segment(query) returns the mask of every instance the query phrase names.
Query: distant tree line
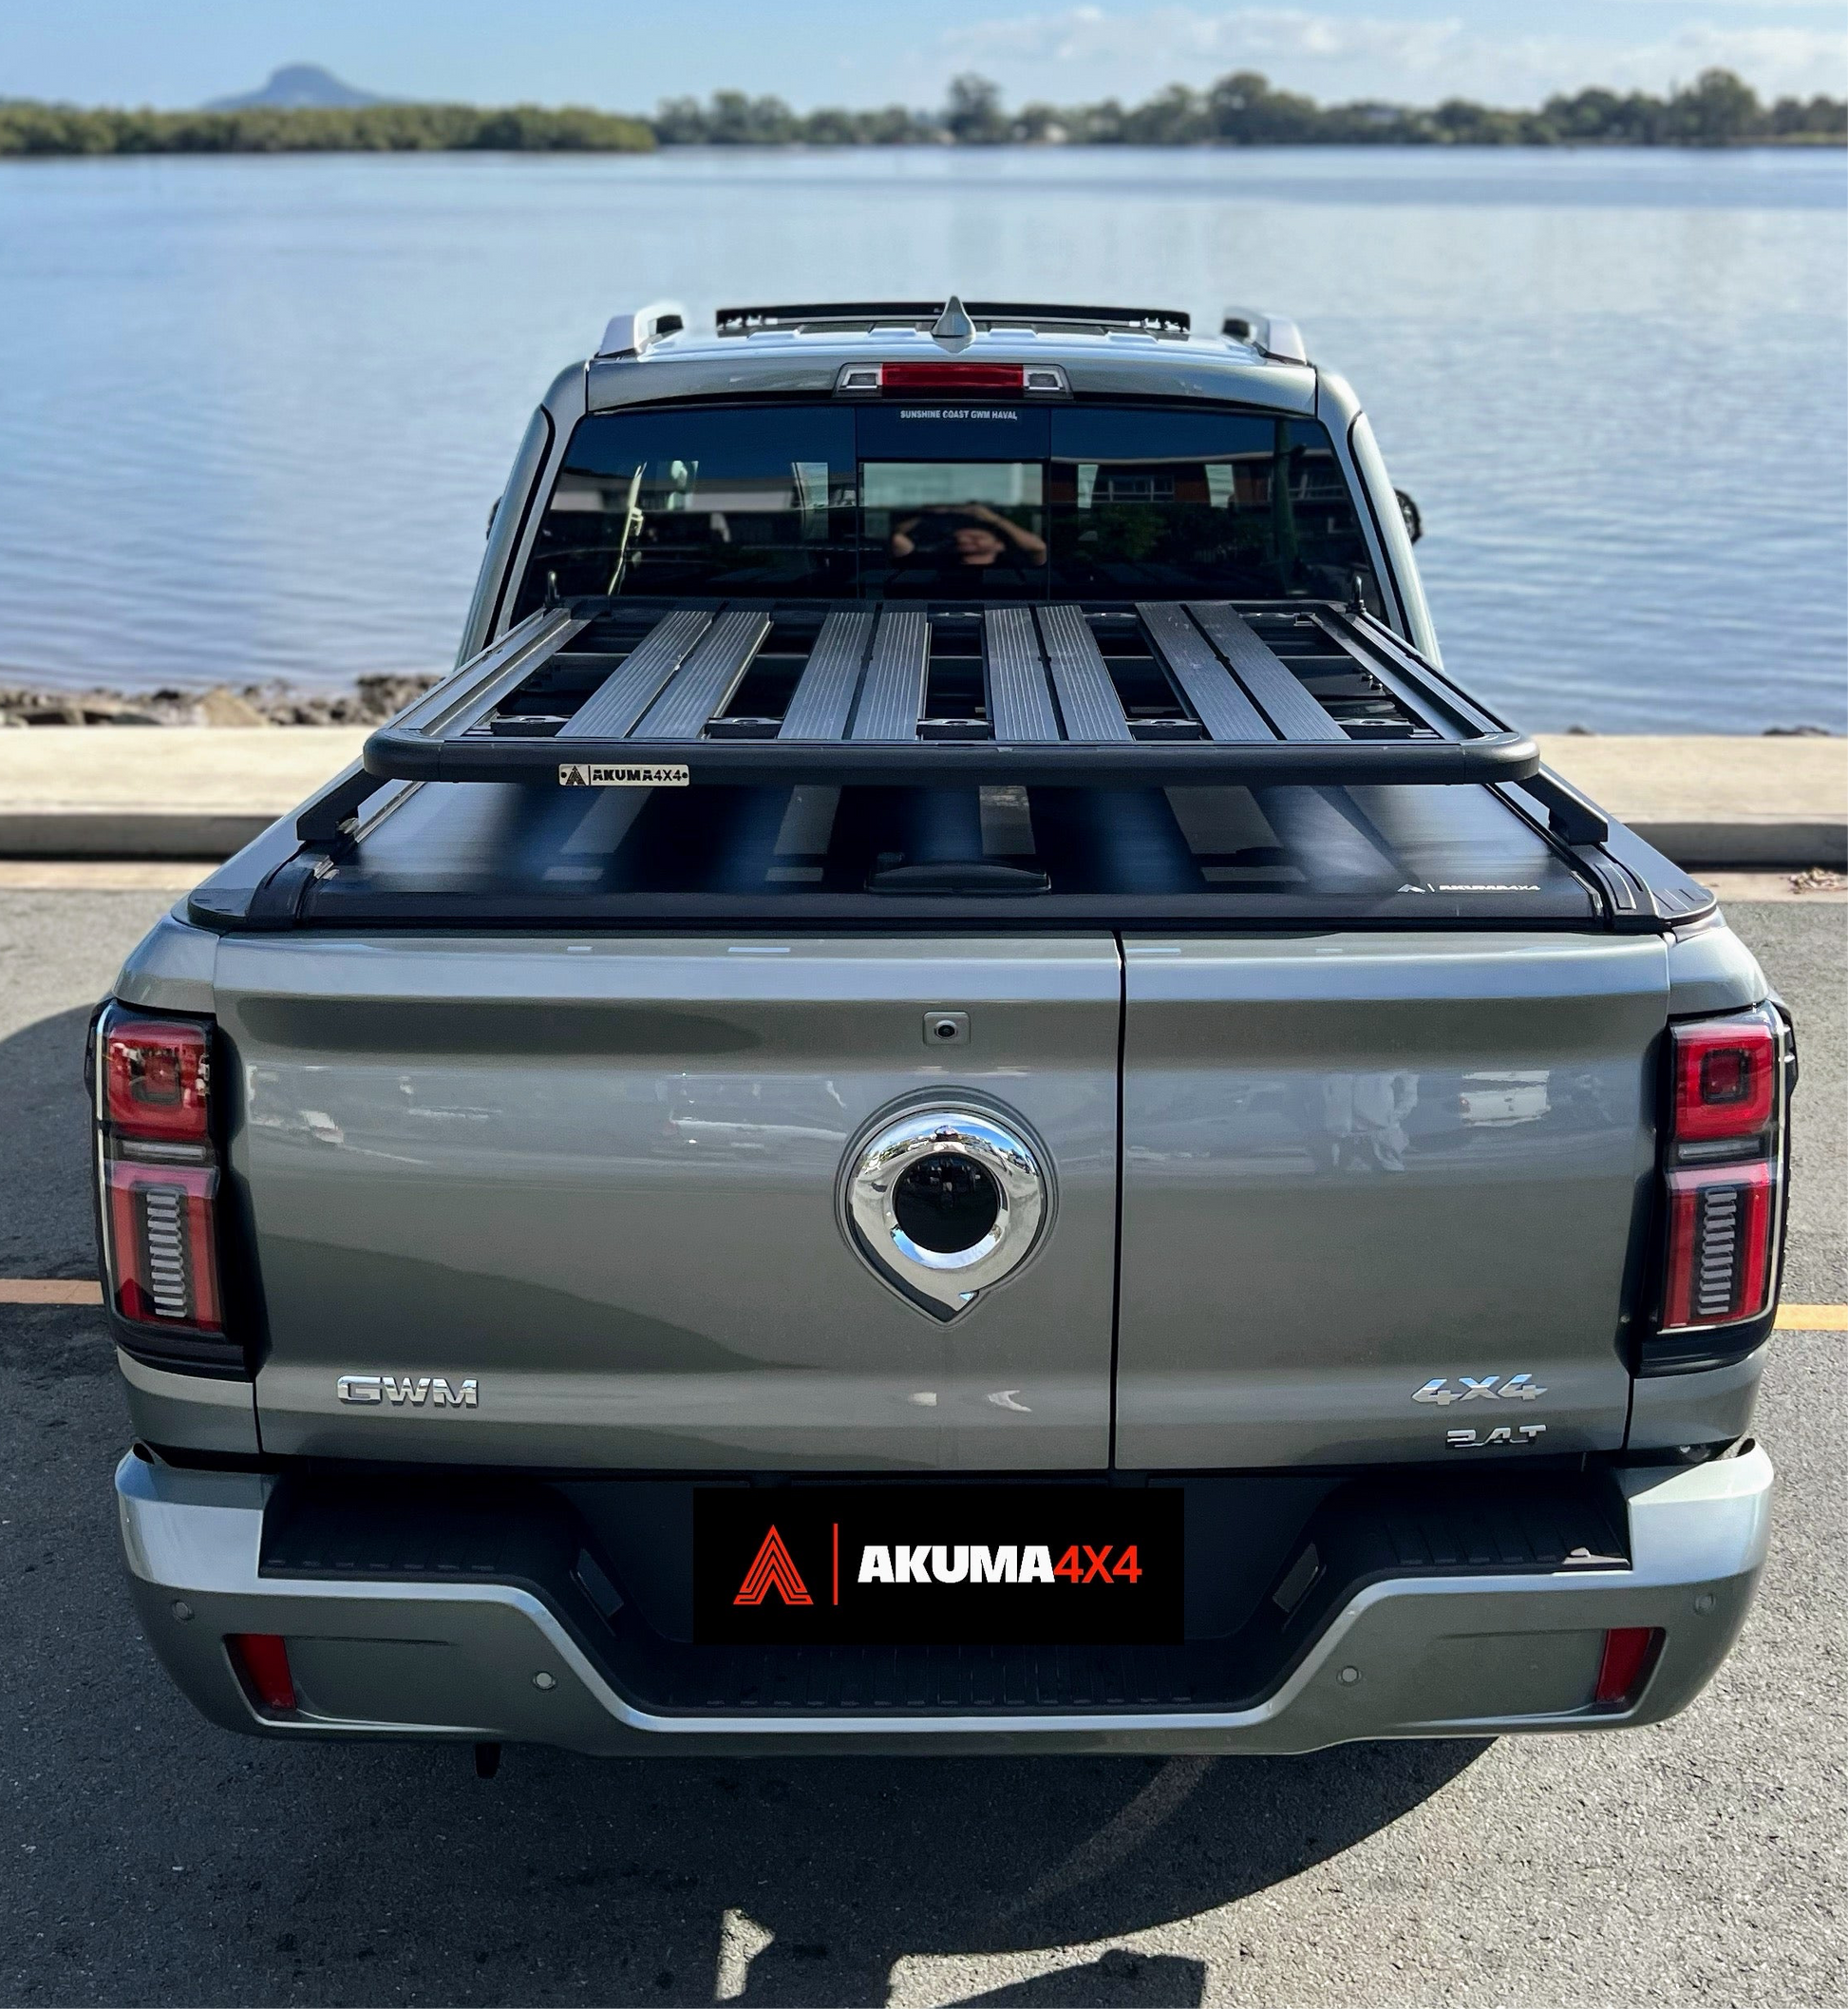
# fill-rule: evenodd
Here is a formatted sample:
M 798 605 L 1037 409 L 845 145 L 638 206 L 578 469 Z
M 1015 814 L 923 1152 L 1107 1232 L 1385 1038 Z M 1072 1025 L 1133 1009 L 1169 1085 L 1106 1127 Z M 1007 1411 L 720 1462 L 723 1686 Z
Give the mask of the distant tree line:
M 620 152 L 651 150 L 656 141 L 648 120 L 579 107 L 553 109 L 525 105 L 496 109 L 435 104 L 389 103 L 349 108 L 249 108 L 228 111 L 172 112 L 82 108 L 23 101 L 0 101 L 0 157 L 160 154 L 251 154 L 435 151 Z
M 799 114 L 778 98 L 723 90 L 705 102 L 686 97 L 664 102 L 651 120 L 576 107 L 484 109 L 461 105 L 389 103 L 349 109 L 250 109 L 213 113 L 85 108 L 0 100 L 0 156 L 133 154 L 436 151 L 612 152 L 677 145 L 1120 144 L 1156 146 L 1337 144 L 1726 146 L 1848 142 L 1848 103 L 1820 95 L 1764 103 L 1735 73 L 1711 68 L 1669 97 L 1593 88 L 1553 97 L 1536 111 L 1501 110 L 1457 98 L 1425 109 L 1366 102 L 1329 106 L 1274 86 L 1258 72 L 1235 72 L 1201 91 L 1177 84 L 1138 106 L 1113 100 L 1067 108 L 1037 102 L 1009 111 L 997 85 L 976 75 L 956 78 L 941 111 L 822 109 Z

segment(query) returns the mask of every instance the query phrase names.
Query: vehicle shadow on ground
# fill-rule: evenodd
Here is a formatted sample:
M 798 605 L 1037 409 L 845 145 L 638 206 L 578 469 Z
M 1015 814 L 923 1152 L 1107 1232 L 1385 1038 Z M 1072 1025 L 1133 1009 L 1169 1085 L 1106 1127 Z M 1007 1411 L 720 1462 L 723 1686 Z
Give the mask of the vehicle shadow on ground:
M 284 1789 L 309 1888 L 264 1910 L 290 1916 L 289 1942 L 251 1944 L 241 1979 L 254 1999 L 386 2000 L 396 1996 L 387 1970 L 407 1962 L 420 1998 L 463 2001 L 575 2000 L 848 2004 L 885 2002 L 895 1963 L 907 1956 L 1007 1954 L 1115 1939 L 1222 1905 L 1334 1857 L 1442 1789 L 1487 1746 L 1478 1741 L 1364 1745 L 1296 1758 L 1000 1758 L 588 1762 L 549 1751 L 510 1749 L 497 1780 L 475 1781 L 465 1751 L 266 1752 L 258 1768 Z M 973 1999 L 995 2003 L 1193 2003 L 1204 1999 L 1203 1963 L 1118 1950 Z
M 88 1009 L 80 1007 L 34 1022 L 0 1040 L 0 1106 L 7 1113 L 0 1161 L 0 1276 L 94 1276 L 95 1257 L 89 1186 L 90 1118 L 82 1074 Z

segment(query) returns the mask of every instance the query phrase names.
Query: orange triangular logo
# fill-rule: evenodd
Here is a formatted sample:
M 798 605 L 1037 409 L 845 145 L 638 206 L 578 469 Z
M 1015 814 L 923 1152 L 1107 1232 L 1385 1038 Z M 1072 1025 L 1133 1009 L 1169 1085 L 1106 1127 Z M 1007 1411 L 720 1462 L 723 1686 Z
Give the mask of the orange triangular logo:
M 769 1591 L 774 1586 L 785 1605 L 812 1605 L 812 1599 L 775 1525 L 771 1526 L 734 1600 L 734 1605 L 760 1605 Z

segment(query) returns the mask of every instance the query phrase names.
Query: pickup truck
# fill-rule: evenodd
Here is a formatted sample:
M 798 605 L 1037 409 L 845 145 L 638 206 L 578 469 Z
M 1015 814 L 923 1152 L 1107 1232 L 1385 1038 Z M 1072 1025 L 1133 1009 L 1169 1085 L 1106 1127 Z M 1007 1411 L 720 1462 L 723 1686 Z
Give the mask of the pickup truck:
M 1617 1728 L 1663 1719 L 1696 1696 L 1738 1636 L 1765 1551 L 1772 1468 L 1748 1432 L 1781 1270 L 1794 1041 L 1784 1011 L 1704 888 L 1541 766 L 1535 746 L 1444 675 L 1399 499 L 1355 396 L 1280 316 L 1235 311 L 1212 333 L 1175 311 L 949 300 L 726 309 L 707 334 L 668 306 L 624 315 L 545 395 L 498 502 L 456 671 L 369 739 L 363 759 L 203 881 L 130 956 L 90 1034 L 101 1268 L 135 1436 L 115 1483 L 140 1621 L 179 1687 L 217 1725 L 268 1736 L 414 1736 L 587 1752 L 1291 1752 L 1356 1739 Z

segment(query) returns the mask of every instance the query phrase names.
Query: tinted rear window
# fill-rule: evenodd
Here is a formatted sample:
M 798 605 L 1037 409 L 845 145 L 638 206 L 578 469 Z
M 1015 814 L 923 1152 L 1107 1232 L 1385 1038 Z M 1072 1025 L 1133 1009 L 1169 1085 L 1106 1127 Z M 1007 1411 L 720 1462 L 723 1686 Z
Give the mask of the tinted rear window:
M 971 598 L 1350 597 L 1356 578 L 1376 612 L 1380 598 L 1352 498 L 1327 430 L 1316 422 L 1261 413 L 1092 407 L 920 406 L 709 407 L 593 415 L 578 424 L 542 520 L 515 611 L 521 616 L 548 597 Z

